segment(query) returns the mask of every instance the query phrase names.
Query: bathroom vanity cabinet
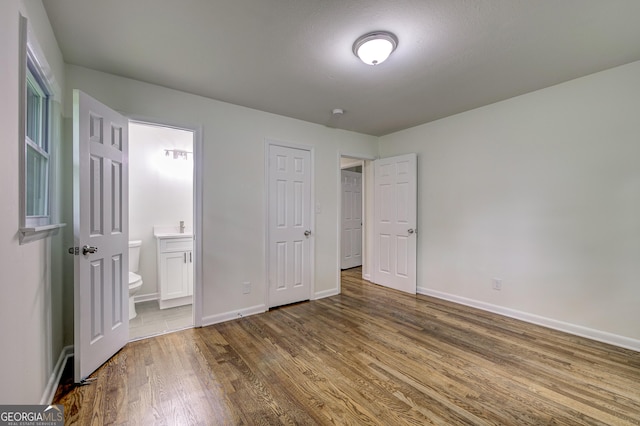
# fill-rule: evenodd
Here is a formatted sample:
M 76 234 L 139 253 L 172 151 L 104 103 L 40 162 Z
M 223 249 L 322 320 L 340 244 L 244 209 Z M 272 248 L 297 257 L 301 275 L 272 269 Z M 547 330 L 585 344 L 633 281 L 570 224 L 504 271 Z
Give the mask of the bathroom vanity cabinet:
M 191 235 L 177 234 L 168 234 L 166 235 L 156 235 L 157 241 L 158 277 L 160 298 L 159 299 L 159 308 L 163 309 L 192 304 L 193 286 L 193 239 Z

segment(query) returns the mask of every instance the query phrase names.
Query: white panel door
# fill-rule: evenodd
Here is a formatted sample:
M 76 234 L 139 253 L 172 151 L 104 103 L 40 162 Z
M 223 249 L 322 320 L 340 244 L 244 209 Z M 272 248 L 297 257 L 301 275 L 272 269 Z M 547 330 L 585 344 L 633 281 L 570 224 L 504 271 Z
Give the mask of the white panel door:
M 348 269 L 362 265 L 362 173 L 345 170 L 341 170 L 342 190 L 342 204 L 341 269 Z
M 405 155 L 377 160 L 374 163 L 375 210 L 374 215 L 374 265 L 372 278 L 375 283 L 399 290 L 414 294 L 416 293 L 416 254 L 417 238 L 416 234 L 417 218 L 417 154 L 407 154 Z
M 310 299 L 311 291 L 311 189 L 311 151 L 269 144 L 268 237 L 268 261 L 269 295 L 268 306 L 273 307 Z
M 129 339 L 128 290 L 128 124 L 127 119 L 80 91 L 74 89 L 73 98 L 74 167 L 73 172 L 74 200 L 74 240 L 76 253 L 74 259 L 74 378 L 77 383 L 82 381 L 124 346 Z

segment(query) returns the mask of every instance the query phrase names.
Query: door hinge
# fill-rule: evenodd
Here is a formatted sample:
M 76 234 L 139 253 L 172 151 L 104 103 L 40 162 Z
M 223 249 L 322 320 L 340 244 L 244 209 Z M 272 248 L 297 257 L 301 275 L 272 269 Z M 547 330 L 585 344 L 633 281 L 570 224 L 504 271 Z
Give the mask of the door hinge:
M 68 249 L 68 253 L 74 255 L 79 255 L 79 247 L 71 247 Z

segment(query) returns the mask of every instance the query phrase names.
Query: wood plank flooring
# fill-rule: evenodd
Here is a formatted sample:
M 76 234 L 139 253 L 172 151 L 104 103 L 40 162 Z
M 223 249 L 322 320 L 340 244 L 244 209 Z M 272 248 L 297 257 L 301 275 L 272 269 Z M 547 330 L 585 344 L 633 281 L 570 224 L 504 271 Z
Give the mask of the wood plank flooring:
M 362 281 L 359 269 L 343 272 L 342 295 L 280 308 L 262 314 L 199 329 L 192 329 L 130 343 L 92 376 L 98 380 L 89 386 L 74 387 L 69 370 L 58 390 L 54 401 L 65 406 L 66 425 L 275 425 L 279 424 L 396 425 L 640 425 L 640 354 L 429 297 L 407 295 Z

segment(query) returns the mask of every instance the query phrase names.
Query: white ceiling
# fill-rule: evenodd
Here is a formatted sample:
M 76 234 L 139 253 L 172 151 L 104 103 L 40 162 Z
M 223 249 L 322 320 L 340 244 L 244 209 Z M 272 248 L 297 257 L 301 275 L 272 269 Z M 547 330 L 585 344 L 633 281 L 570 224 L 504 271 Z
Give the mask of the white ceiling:
M 372 135 L 382 135 L 640 59 L 640 0 L 130 0 L 42 0 L 66 62 L 273 113 Z M 376 30 L 387 30 L 397 34 L 399 46 L 386 63 L 374 67 L 363 64 L 352 53 L 352 44 L 359 35 Z M 332 118 L 333 108 L 344 108 L 344 116 Z

